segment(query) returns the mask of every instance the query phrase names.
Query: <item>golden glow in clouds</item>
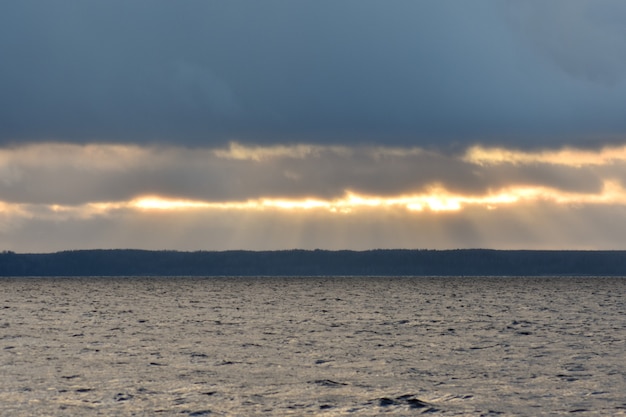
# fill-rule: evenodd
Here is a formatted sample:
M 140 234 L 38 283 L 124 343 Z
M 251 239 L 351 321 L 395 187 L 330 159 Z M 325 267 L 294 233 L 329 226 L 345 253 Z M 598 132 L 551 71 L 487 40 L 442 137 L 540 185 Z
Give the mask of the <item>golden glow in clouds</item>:
M 305 145 L 246 146 L 234 142 L 222 149 L 190 149 L 170 147 L 148 147 L 100 144 L 78 145 L 57 143 L 37 144 L 0 150 L 0 195 L 12 195 L 12 200 L 0 201 L 0 208 L 5 215 L 36 218 L 43 213 L 83 217 L 102 215 L 119 210 L 183 212 L 193 210 L 267 210 L 296 211 L 319 210 L 345 214 L 364 209 L 445 212 L 459 212 L 469 206 L 492 209 L 521 202 L 549 202 L 555 204 L 601 204 L 626 205 L 626 193 L 621 185 L 620 175 L 626 175 L 626 146 L 605 147 L 597 150 L 573 149 L 522 151 L 501 148 L 471 147 L 461 157 L 413 148 Z M 573 170 L 595 181 L 594 190 L 602 183 L 601 191 L 565 191 L 541 178 L 516 176 L 516 183 L 507 184 L 502 174 L 517 173 L 516 166 L 544 164 L 552 170 L 547 178 L 569 178 Z M 378 189 L 405 181 L 406 187 L 416 189 L 385 196 L 367 192 L 370 179 L 376 180 Z M 472 193 L 452 192 L 448 189 L 462 189 L 467 178 L 480 179 L 482 190 Z M 185 186 L 196 195 L 208 195 L 208 199 L 163 197 L 179 192 L 177 184 Z M 103 190 L 123 189 L 128 200 L 108 198 L 100 192 L 98 186 Z M 327 199 L 316 196 L 325 184 L 333 187 L 342 195 Z M 308 198 L 290 198 L 289 193 L 297 189 L 299 194 L 311 190 Z M 219 193 L 225 190 L 237 190 L 233 199 L 220 198 Z M 427 178 L 423 184 L 411 185 L 413 178 Z M 145 188 L 156 190 L 151 195 L 142 195 Z M 498 171 L 498 165 L 510 164 L 507 170 Z M 580 171 L 585 166 L 592 167 L 593 171 Z M 448 186 L 443 182 L 438 178 L 447 178 Z M 125 177 L 142 180 L 124 181 Z M 74 202 L 63 202 L 64 197 Z
M 213 209 L 224 210 L 282 210 L 289 211 L 321 209 L 337 213 L 347 213 L 364 208 L 403 209 L 411 211 L 422 211 L 427 210 L 435 212 L 459 211 L 468 206 L 478 206 L 491 209 L 520 202 L 533 202 L 540 201 L 561 204 L 609 204 L 626 205 L 626 191 L 617 182 L 606 182 L 602 192 L 597 194 L 586 194 L 565 192 L 545 187 L 512 187 L 501 191 L 480 196 L 454 194 L 447 191 L 440 186 L 433 186 L 427 193 L 394 197 L 365 196 L 349 192 L 343 198 L 328 200 L 308 198 L 302 199 L 275 199 L 269 198 L 249 200 L 242 202 L 207 202 L 203 201 L 171 199 L 154 196 L 138 198 L 128 203 L 101 203 L 90 207 L 111 208 L 131 208 L 143 210 L 209 210 Z
M 558 150 L 542 150 L 534 152 L 528 152 L 495 147 L 491 148 L 476 146 L 468 149 L 463 159 L 467 162 L 479 165 L 487 165 L 510 164 L 518 165 L 539 164 L 546 164 L 579 167 L 593 165 L 597 166 L 606 165 L 621 162 L 626 162 L 626 146 L 612 147 L 605 147 L 599 150 L 587 150 L 571 148 L 566 148 Z

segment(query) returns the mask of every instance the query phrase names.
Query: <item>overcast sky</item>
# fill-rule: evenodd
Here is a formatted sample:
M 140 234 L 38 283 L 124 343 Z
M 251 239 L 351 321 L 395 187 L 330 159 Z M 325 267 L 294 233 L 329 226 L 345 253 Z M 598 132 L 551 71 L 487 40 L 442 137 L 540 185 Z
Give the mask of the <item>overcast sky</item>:
M 363 142 L 442 145 L 472 142 L 505 142 L 517 145 L 556 145 L 573 140 L 601 141 L 624 134 L 626 98 L 626 3 L 620 0 L 503 1 L 397 0 L 388 2 L 361 0 L 182 2 L 163 0 L 51 1 L 22 0 L 0 4 L 0 108 L 2 115 L 0 137 L 4 144 L 34 140 L 142 142 L 167 142 L 203 145 L 219 144 L 231 140 L 259 143 L 297 141 L 324 143 Z
M 19 0 L 0 4 L 0 250 L 43 251 L 89 247 L 135 247 L 174 249 L 374 248 L 379 247 L 626 248 L 626 193 L 626 2 L 619 0 L 439 0 L 191 1 L 148 0 L 66 1 Z M 354 196 L 388 199 L 384 209 L 355 202 Z M 151 211 L 141 202 L 147 195 L 162 202 Z M 293 203 L 315 199 L 321 207 L 294 208 Z M 410 195 L 411 202 L 392 203 Z

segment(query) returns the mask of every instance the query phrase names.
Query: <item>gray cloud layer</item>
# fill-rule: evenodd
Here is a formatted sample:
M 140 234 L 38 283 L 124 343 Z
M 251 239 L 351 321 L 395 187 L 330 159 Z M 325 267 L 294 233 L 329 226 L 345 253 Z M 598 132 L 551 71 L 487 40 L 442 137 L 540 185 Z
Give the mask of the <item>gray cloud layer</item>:
M 460 1 L 282 1 L 174 2 L 167 0 L 99 0 L 86 2 L 22 0 L 0 3 L 0 143 L 52 140 L 82 142 L 158 142 L 210 146 L 236 139 L 243 142 L 386 143 L 445 146 L 505 142 L 531 146 L 586 140 L 622 139 L 626 129 L 626 40 L 626 11 L 620 0 L 498 2 L 493 0 Z
M 97 145 L 84 146 L 61 144 L 41 144 L 0 151 L 0 201 L 15 203 L 76 205 L 92 202 L 127 201 L 140 196 L 150 195 L 215 202 L 236 201 L 263 198 L 279 198 L 298 199 L 310 197 L 331 200 L 344 197 L 346 192 L 375 196 L 395 196 L 427 192 L 432 185 L 440 185 L 450 192 L 463 195 L 482 195 L 516 186 L 539 186 L 567 192 L 591 194 L 600 193 L 606 180 L 626 184 L 626 149 L 614 150 L 617 161 L 578 165 L 573 158 L 554 156 L 552 162 L 539 160 L 522 163 L 496 163 L 482 164 L 459 155 L 454 157 L 439 153 L 413 148 L 301 146 L 293 147 L 244 148 L 232 144 L 230 148 L 202 149 Z
M 565 3 L 557 1 L 528 0 L 523 2 L 510 0 L 507 9 L 511 21 L 535 47 L 558 67 L 572 76 L 611 86 L 623 80 L 626 76 L 626 3 L 620 0 L 589 1 L 585 0 L 569 0 Z

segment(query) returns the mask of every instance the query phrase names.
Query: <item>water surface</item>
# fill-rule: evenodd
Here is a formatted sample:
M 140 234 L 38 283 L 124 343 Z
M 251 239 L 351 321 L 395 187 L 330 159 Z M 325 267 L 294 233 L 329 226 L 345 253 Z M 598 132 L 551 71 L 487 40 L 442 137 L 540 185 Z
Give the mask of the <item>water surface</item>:
M 167 278 L 10 278 L 0 279 L 0 415 L 123 415 L 407 415 L 555 415 L 575 412 L 579 415 L 626 415 L 626 278 L 379 278 L 345 277 L 311 278 Z

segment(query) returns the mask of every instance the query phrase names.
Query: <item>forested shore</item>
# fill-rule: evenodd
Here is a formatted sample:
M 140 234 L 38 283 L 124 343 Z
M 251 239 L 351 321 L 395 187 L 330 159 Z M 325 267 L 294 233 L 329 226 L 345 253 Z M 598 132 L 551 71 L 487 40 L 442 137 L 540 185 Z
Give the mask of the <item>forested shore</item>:
M 448 250 L 379 250 L 357 251 L 295 250 L 271 251 L 198 251 L 192 252 L 119 249 L 115 250 L 81 250 L 42 254 L 20 254 L 7 251 L 0 253 L 0 276 L 311 276 L 334 275 L 390 276 L 532 276 L 555 275 L 605 276 L 626 276 L 626 251 L 555 251 L 470 249 Z

